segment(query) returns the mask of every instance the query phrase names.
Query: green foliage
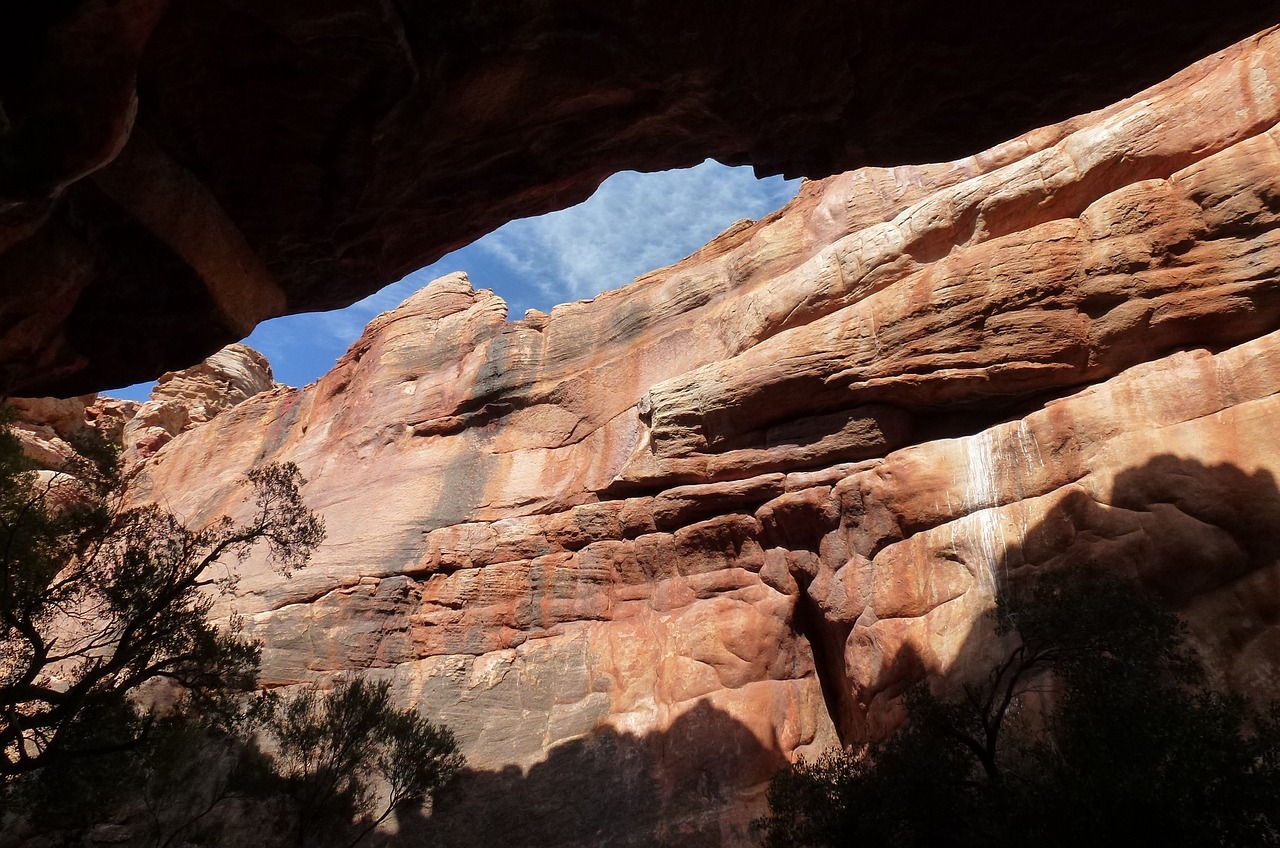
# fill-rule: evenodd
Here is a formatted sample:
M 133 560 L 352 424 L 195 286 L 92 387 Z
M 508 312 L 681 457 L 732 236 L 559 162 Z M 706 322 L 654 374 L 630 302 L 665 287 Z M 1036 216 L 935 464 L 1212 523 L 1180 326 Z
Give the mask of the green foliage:
M 907 693 L 908 724 L 887 739 L 857 752 L 830 752 L 813 763 L 800 763 L 776 777 L 769 790 L 770 814 L 755 825 L 769 848 L 845 845 L 854 840 L 899 846 L 978 846 L 1115 844 L 1264 846 L 1280 844 L 1280 708 L 1256 715 L 1241 698 L 1204 689 L 1204 672 L 1186 646 L 1184 624 L 1131 583 L 1091 571 L 1071 570 L 1048 574 L 1001 600 L 996 614 L 998 633 L 1017 633 L 1021 640 L 981 685 L 967 687 L 959 700 L 942 701 L 921 685 Z
M 278 569 L 285 574 L 304 564 L 323 537 L 323 523 L 303 506 L 297 490 L 304 481 L 291 463 L 252 470 L 246 480 L 257 505 L 251 521 L 239 525 L 225 517 L 202 529 L 192 529 L 158 506 L 127 507 L 130 479 L 118 473 L 114 453 L 103 444 L 81 446 L 82 454 L 59 473 L 38 473 L 25 466 L 17 439 L 5 430 L 0 436 L 0 782 L 59 766 L 68 774 L 88 775 L 91 763 L 120 768 L 120 755 L 140 747 L 159 718 L 135 697 L 143 686 L 163 679 L 183 694 L 178 709 L 208 712 L 226 703 L 226 692 L 254 683 L 260 648 L 241 635 L 236 621 L 221 629 L 207 621 L 217 589 L 226 590 L 235 580 L 225 562 L 245 556 L 256 543 L 265 542 Z
M 251 519 L 238 524 L 225 517 L 197 530 L 157 506 L 129 507 L 130 479 L 118 473 L 115 452 L 99 440 L 81 442 L 78 456 L 57 474 L 32 471 L 0 411 L 0 752 L 0 814 L 17 812 L 29 830 L 71 833 L 123 814 L 157 848 L 198 839 L 219 841 L 219 810 L 227 801 L 253 802 L 279 830 L 260 833 L 262 844 L 356 844 L 395 811 L 429 801 L 464 765 L 451 732 L 412 711 L 392 708 L 388 685 L 344 680 L 329 695 L 310 687 L 291 700 L 244 694 L 255 685 L 260 648 L 241 634 L 237 619 L 220 628 L 207 620 L 217 595 L 235 587 L 233 564 L 263 542 L 277 571 L 286 576 L 305 564 L 323 536 L 323 523 L 302 504 L 298 489 L 305 481 L 291 463 L 255 469 L 245 479 L 255 505 Z M 272 757 L 258 747 L 260 736 L 274 749 Z
M 270 761 L 256 746 L 252 733 L 256 717 L 243 715 L 230 722 L 224 714 L 213 720 L 186 710 L 174 710 L 162 716 L 140 717 L 136 709 L 117 709 L 114 715 L 86 713 L 77 725 L 102 740 L 113 740 L 132 733 L 137 743 L 86 759 L 53 758 L 45 766 L 11 783 L 11 806 L 24 812 L 25 826 L 38 832 L 74 833 L 126 814 L 134 823 L 138 834 L 157 847 L 173 844 L 197 829 L 217 807 L 234 798 L 264 798 L 270 794 Z M 140 725 L 149 718 L 143 733 Z
M 213 713 L 214 720 L 187 712 L 171 713 L 159 721 L 146 738 L 133 762 L 137 777 L 123 806 L 137 808 L 139 800 L 145 813 L 145 833 L 156 848 L 206 839 L 206 844 L 220 844 L 220 823 L 215 813 L 229 800 L 269 800 L 274 786 L 271 759 L 259 749 L 254 731 L 260 726 L 268 700 L 263 695 L 244 701 L 228 722 L 228 713 Z
M 370 683 L 358 678 L 343 681 L 327 696 L 312 686 L 278 707 L 265 723 L 266 731 L 276 744 L 275 766 L 285 792 L 296 804 L 298 844 L 355 844 L 392 813 L 411 804 L 427 802 L 453 779 L 465 763 L 450 730 L 432 723 L 413 710 L 397 710 L 391 705 L 389 683 Z M 354 834 L 346 825 L 356 821 Z
M 79 758 L 50 758 L 42 768 L 10 781 L 5 806 L 24 812 L 27 823 L 39 829 L 84 828 L 96 823 L 102 811 L 113 808 L 125 800 L 142 775 L 139 746 L 120 746 L 118 741 L 143 737 L 144 720 L 131 705 L 118 703 L 95 704 L 84 709 L 64 732 L 65 743 L 80 750 L 89 749 L 102 751 L 87 763 Z

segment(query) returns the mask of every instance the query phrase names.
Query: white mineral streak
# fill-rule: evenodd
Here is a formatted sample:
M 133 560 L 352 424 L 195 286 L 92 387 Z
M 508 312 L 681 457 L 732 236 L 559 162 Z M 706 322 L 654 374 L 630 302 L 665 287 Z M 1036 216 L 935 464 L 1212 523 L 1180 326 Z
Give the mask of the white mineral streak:
M 1004 561 L 1005 521 L 1016 519 L 1004 505 L 1017 505 L 1027 494 L 1028 484 L 1044 467 L 1040 446 L 1024 420 L 1013 423 L 989 429 L 964 440 L 965 460 L 963 467 L 961 520 L 952 523 L 953 533 L 958 524 L 967 537 L 963 550 L 969 553 L 968 565 L 981 587 L 993 600 L 1008 577 Z M 1027 533 L 1025 509 L 1015 508 L 1020 525 L 1014 536 L 1021 539 Z

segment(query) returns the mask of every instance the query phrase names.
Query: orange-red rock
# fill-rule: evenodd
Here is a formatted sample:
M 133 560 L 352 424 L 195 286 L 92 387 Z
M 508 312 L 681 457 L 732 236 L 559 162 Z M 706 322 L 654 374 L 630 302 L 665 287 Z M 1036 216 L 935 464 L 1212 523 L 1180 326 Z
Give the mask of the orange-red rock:
M 236 598 L 224 600 L 265 643 L 264 684 L 283 685 L 359 669 L 392 682 L 397 696 L 456 729 L 474 771 L 461 807 L 439 809 L 428 826 L 452 844 L 742 844 L 771 770 L 788 758 L 886 731 L 899 717 L 902 686 L 927 675 L 943 688 L 983 669 L 997 646 L 983 617 L 1003 585 L 1029 570 L 1088 560 L 1137 576 L 1185 612 L 1216 675 L 1254 695 L 1280 695 L 1280 486 L 1280 145 L 1280 33 L 1272 32 L 1211 58 L 1135 98 L 951 164 L 861 171 L 806 184 L 791 206 L 619 291 L 509 324 L 502 301 L 458 274 L 438 280 L 374 323 L 331 372 L 311 388 L 266 390 L 166 444 L 146 463 L 145 492 L 194 520 L 247 509 L 235 479 L 262 462 L 294 460 L 310 480 L 303 494 L 327 522 L 330 537 L 311 566 L 284 582 L 259 559 L 247 560 Z
M 208 421 L 218 414 L 259 393 L 275 387 L 270 366 L 263 355 L 244 344 L 231 344 L 195 366 L 178 372 L 167 372 L 160 377 L 147 402 L 142 404 L 124 425 L 120 438 L 123 448 L 123 462 L 132 464 L 148 457 L 178 434 Z
M 9 398 L 8 404 L 15 410 L 14 432 L 21 441 L 26 454 L 40 469 L 61 469 L 74 453 L 73 442 L 86 430 L 90 428 L 121 449 L 121 462 L 128 467 L 143 461 L 178 434 L 210 421 L 213 417 L 259 393 L 275 387 L 270 367 L 263 355 L 244 344 L 231 344 L 192 368 L 163 374 L 146 403 L 91 395 L 66 399 L 42 398 Z

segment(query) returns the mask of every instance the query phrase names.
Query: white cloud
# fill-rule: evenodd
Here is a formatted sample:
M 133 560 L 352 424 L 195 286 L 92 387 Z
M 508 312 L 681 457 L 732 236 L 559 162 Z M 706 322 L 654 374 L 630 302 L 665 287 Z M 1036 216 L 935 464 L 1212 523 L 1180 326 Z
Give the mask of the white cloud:
M 288 316 L 263 323 L 246 341 L 269 357 L 277 379 L 297 386 L 312 381 L 327 371 L 377 314 L 394 308 L 431 280 L 455 270 L 468 270 L 477 287 L 491 287 L 513 307 L 515 318 L 529 305 L 547 310 L 556 304 L 586 297 L 626 284 L 639 275 L 673 263 L 696 250 L 739 218 L 759 218 L 782 206 L 795 194 L 799 182 L 772 178 L 757 181 L 749 167 L 729 168 L 709 160 L 694 168 L 650 174 L 624 172 L 607 179 L 589 200 L 571 209 L 513 222 L 347 308 L 330 312 Z
M 616 288 L 643 274 L 687 256 L 741 217 L 757 218 L 776 210 L 794 195 L 799 182 L 772 178 L 758 181 L 748 167 L 729 168 L 709 160 L 694 168 L 651 174 L 624 172 L 610 177 L 589 200 L 573 208 L 510 223 L 477 242 L 475 246 L 489 253 L 553 303 L 590 297 L 606 289 Z

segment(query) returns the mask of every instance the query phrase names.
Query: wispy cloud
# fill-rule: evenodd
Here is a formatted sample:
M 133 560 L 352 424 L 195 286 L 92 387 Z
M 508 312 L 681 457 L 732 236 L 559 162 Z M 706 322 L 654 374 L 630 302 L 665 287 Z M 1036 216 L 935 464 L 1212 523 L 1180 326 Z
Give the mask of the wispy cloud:
M 376 314 L 392 309 L 429 281 L 452 271 L 467 270 L 476 286 L 492 288 L 509 303 L 516 318 L 529 306 L 547 311 L 558 303 L 590 297 L 689 255 L 739 218 L 759 218 L 779 208 L 794 196 L 799 182 L 772 178 L 757 181 L 750 168 L 729 168 L 709 160 L 694 168 L 650 174 L 624 172 L 607 179 L 589 200 L 571 209 L 513 222 L 347 308 L 330 312 L 289 316 L 262 323 L 245 342 L 267 355 L 277 380 L 296 386 L 311 382 L 330 369 Z M 144 399 L 151 385 L 143 384 L 113 394 Z
M 571 209 L 509 223 L 475 244 L 552 304 L 592 296 L 604 290 L 618 287 L 640 275 L 683 258 L 742 217 L 758 218 L 780 207 L 795 194 L 799 182 L 772 178 L 758 181 L 749 168 L 729 168 L 709 160 L 694 168 L 651 174 L 624 172 L 610 177 L 589 200 Z

